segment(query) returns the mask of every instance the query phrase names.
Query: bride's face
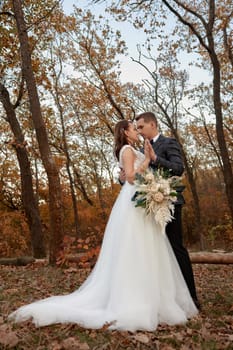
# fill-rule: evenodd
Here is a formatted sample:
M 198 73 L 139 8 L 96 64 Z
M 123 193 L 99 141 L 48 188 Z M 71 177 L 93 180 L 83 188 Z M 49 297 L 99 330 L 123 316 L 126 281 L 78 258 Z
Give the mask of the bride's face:
M 125 130 L 125 134 L 128 140 L 128 142 L 132 144 L 138 141 L 139 138 L 138 137 L 139 134 L 137 130 L 135 125 L 132 123 L 130 123 L 128 128 L 129 129 Z

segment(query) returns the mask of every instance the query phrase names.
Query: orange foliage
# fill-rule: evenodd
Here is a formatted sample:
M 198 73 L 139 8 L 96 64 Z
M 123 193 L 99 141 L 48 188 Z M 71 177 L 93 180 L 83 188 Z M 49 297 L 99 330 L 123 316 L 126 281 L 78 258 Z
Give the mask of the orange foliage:
M 57 265 L 66 265 L 73 262 L 81 268 L 91 268 L 95 263 L 99 253 L 106 224 L 112 207 L 119 190 L 119 185 L 116 185 L 111 188 L 106 189 L 103 191 L 104 197 L 104 202 L 105 206 L 104 210 L 97 205 L 95 206 L 91 206 L 84 201 L 78 202 L 79 221 L 80 219 L 80 236 L 76 237 L 72 236 L 73 229 L 71 229 L 64 238 L 63 243 L 62 251 L 61 251 L 57 260 Z M 72 228 L 72 222 L 67 222 L 68 226 Z M 70 212 L 69 219 L 73 220 L 71 211 Z M 66 205 L 70 204 L 66 196 Z M 91 199 L 95 202 L 96 198 Z
M 95 235 L 92 235 L 92 240 L 89 235 L 89 237 L 85 239 L 76 239 L 73 237 L 65 236 L 63 242 L 63 250 L 61 251 L 57 260 L 57 265 L 62 266 L 75 262 L 78 267 L 83 268 L 92 268 L 96 261 L 98 257 L 100 249 L 100 245 L 95 246 L 96 243 L 95 239 Z M 89 246 L 87 243 L 94 245 L 94 246 Z
M 199 197 L 200 209 L 202 214 L 201 227 L 202 233 L 205 238 L 207 248 L 219 247 L 228 250 L 232 247 L 233 234 L 231 221 L 227 211 L 229 211 L 223 187 L 222 176 L 218 169 L 212 169 L 198 170 L 197 188 Z M 188 184 L 186 183 L 186 188 L 184 192 L 185 201 L 186 203 L 183 208 L 183 220 L 184 236 L 188 243 L 194 243 L 197 239 L 193 230 L 195 221 L 195 218 L 193 208 L 193 201 Z
M 10 257 L 14 255 L 19 255 L 28 254 L 29 251 L 30 237 L 29 229 L 24 216 L 21 212 L 15 211 L 13 212 L 0 212 L 0 255 L 6 257 Z

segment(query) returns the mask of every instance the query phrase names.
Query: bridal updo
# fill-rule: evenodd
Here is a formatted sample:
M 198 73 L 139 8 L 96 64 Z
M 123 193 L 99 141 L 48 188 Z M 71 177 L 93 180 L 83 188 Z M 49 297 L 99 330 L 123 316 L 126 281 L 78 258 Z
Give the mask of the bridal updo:
M 129 126 L 133 123 L 131 121 L 125 120 L 121 120 L 115 125 L 114 136 L 114 151 L 117 159 L 119 160 L 119 154 L 121 149 L 124 145 L 129 144 L 125 131 L 128 130 Z

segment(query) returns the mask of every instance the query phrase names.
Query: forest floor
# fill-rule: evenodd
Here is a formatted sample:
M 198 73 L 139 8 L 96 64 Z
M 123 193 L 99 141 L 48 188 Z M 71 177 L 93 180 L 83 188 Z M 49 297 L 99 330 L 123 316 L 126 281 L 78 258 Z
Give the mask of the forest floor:
M 46 263 L 36 262 L 30 265 L 23 267 L 0 266 L 0 349 L 35 350 L 87 350 L 91 349 L 100 350 L 133 350 L 137 349 L 170 350 L 174 349 L 185 350 L 219 350 L 224 349 L 233 350 L 233 270 L 232 265 L 215 265 L 197 264 L 193 265 L 198 293 L 202 307 L 201 312 L 193 319 L 184 325 L 174 326 L 160 325 L 155 332 L 143 332 L 139 331 L 134 333 L 128 332 L 110 331 L 105 328 L 98 330 L 86 330 L 75 324 L 59 324 L 40 328 L 36 328 L 30 321 L 19 324 L 13 324 L 7 320 L 7 315 L 21 305 L 49 296 L 69 293 L 75 290 L 83 281 L 89 273 L 88 269 L 77 269 L 75 265 L 65 268 L 48 266 Z

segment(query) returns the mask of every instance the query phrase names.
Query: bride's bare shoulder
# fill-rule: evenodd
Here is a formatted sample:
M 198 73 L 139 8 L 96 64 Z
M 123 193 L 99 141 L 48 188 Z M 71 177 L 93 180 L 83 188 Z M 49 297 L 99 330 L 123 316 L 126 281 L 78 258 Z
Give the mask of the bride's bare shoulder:
M 126 155 L 132 154 L 135 154 L 136 152 L 135 148 L 130 145 L 126 144 L 128 145 L 125 145 L 121 148 L 120 153 L 121 158 L 122 157 L 124 153 L 124 157 Z
M 130 158 L 135 158 L 136 154 L 136 150 L 130 145 L 125 145 L 121 148 L 119 156 L 120 163 L 121 165 L 122 161 Z

